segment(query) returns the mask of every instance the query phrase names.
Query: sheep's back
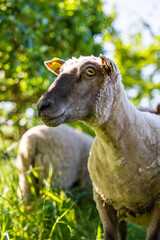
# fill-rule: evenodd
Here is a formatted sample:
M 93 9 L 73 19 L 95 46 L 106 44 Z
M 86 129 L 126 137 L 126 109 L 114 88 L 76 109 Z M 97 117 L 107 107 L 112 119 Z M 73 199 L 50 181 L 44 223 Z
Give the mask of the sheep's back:
M 85 181 L 83 178 L 82 185 L 84 185 L 90 181 L 88 171 L 86 172 L 87 167 L 87 163 L 89 152 L 93 139 L 93 138 L 85 134 L 75 130 L 68 126 L 62 125 L 54 128 L 45 126 L 46 125 L 41 125 L 32 128 L 24 134 L 20 142 L 19 151 L 17 159 L 17 165 L 19 173 L 23 173 L 25 171 L 29 169 L 29 166 L 35 167 L 39 174 L 40 178 L 47 178 L 51 169 L 52 173 L 52 184 L 55 184 L 55 179 L 56 181 L 58 175 L 59 184 L 65 189 L 71 187 L 76 181 L 81 180 L 82 176 L 85 175 Z

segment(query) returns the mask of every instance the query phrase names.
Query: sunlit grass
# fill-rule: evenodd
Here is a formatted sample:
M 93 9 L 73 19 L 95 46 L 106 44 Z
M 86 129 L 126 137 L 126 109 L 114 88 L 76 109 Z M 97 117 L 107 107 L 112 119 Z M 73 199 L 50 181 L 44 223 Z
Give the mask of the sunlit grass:
M 75 189 L 71 191 L 65 192 L 61 190 L 51 189 L 49 180 L 43 189 L 40 190 L 40 197 L 35 196 L 35 192 L 33 190 L 33 201 L 26 202 L 26 198 L 19 200 L 17 195 L 18 181 L 18 176 L 16 168 L 13 165 L 10 160 L 0 161 L 0 240 L 30 240 L 34 239 L 43 240 L 71 240 L 69 239 L 78 240 L 103 240 L 103 231 L 95 205 L 92 199 L 92 193 L 83 189 Z M 145 239 L 145 230 L 142 228 L 129 225 L 129 231 L 128 240 L 133 240 L 137 239 L 140 240 Z
M 98 215 L 93 202 L 91 199 L 91 192 L 83 191 L 83 194 L 78 194 L 78 191 L 70 192 L 58 191 L 47 186 L 41 189 L 39 198 L 34 196 L 34 200 L 31 202 L 26 202 L 25 198 L 19 201 L 17 194 L 18 182 L 18 177 L 16 168 L 11 164 L 12 163 L 8 160 L 0 164 L 0 183 L 1 181 L 0 190 L 0 239 L 53 239 L 57 240 L 64 239 L 93 239 L 95 238 L 99 221 Z

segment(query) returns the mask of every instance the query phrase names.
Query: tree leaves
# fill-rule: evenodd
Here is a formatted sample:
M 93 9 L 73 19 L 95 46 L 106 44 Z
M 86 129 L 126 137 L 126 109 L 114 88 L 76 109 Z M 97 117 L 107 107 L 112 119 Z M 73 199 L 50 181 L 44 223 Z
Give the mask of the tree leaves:
M 12 0 L 11 2 L 5 1 L 0 3 L 0 27 L 1 31 L 0 38 L 0 101 L 10 102 L 16 104 L 13 112 L 4 113 L 1 109 L 0 103 L 0 123 L 4 117 L 5 121 L 12 120 L 13 124 L 13 129 L 18 123 L 20 130 L 20 135 L 31 126 L 31 119 L 27 119 L 25 112 L 27 108 L 31 107 L 36 111 L 36 104 L 39 98 L 46 90 L 50 83 L 54 81 L 55 75 L 49 74 L 43 63 L 46 59 L 50 59 L 54 56 L 58 56 L 59 58 L 66 59 L 72 56 L 87 55 L 99 55 L 102 50 L 102 46 L 94 43 L 93 36 L 102 32 L 108 27 L 111 28 L 111 22 L 107 23 L 107 18 L 102 11 L 103 4 L 100 0 L 90 1 L 79 0 L 73 1 L 67 0 L 63 1 L 37 0 L 26 1 L 22 0 Z M 34 116 L 34 125 L 40 121 Z M 25 124 L 20 125 L 21 119 L 26 119 Z

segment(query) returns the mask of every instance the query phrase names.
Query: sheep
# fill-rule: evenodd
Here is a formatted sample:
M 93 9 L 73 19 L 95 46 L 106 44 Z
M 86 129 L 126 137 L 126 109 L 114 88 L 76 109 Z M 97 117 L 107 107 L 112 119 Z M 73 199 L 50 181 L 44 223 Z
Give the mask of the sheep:
M 49 126 L 57 126 L 63 123 L 80 120 L 92 127 L 96 134 L 96 137 L 93 143 L 88 163 L 88 167 L 93 187 L 94 194 L 94 198 L 103 226 L 105 240 L 117 240 L 117 222 L 121 223 L 119 227 L 121 240 L 126 240 L 126 221 L 148 227 L 147 240 L 160 240 L 160 119 L 159 115 L 139 111 L 128 99 L 123 86 L 119 69 L 112 60 L 101 55 L 98 57 L 90 56 L 86 57 L 74 58 L 64 61 L 55 58 L 45 63 L 51 71 L 58 75 L 57 79 L 51 85 L 38 102 L 37 106 L 38 110 L 38 114 L 45 124 Z
M 38 172 L 39 177 L 42 181 L 47 179 L 49 175 L 49 168 L 52 167 L 53 171 L 51 178 L 51 185 L 56 186 L 61 186 L 65 190 L 69 189 L 75 184 L 80 187 L 91 188 L 91 182 L 87 168 L 87 164 L 89 152 L 93 141 L 92 137 L 84 133 L 77 131 L 72 128 L 68 126 L 64 125 L 54 128 L 50 128 L 44 125 L 39 125 L 28 130 L 23 136 L 20 142 L 16 165 L 18 170 L 19 180 L 19 184 L 20 188 L 18 192 L 19 197 L 25 196 L 26 200 L 32 199 L 31 188 L 30 184 L 27 178 L 26 171 L 31 172 L 32 168 Z M 38 195 L 39 192 L 39 186 L 36 178 L 31 174 L 32 183 Z

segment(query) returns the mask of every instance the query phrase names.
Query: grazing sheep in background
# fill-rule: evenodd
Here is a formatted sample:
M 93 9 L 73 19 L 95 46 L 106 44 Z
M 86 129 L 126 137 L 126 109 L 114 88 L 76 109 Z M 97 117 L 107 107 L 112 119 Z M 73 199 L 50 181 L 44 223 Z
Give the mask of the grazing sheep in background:
M 158 104 L 156 112 L 156 114 L 160 114 L 160 104 Z
M 160 105 L 159 103 L 156 109 L 156 110 L 150 108 L 146 108 L 142 107 L 138 108 L 140 111 L 153 113 L 159 115 L 160 113 Z
M 93 138 L 86 134 L 78 131 L 68 126 L 64 125 L 54 128 L 50 128 L 44 125 L 34 127 L 26 132 L 23 136 L 20 142 L 18 154 L 17 159 L 17 165 L 19 177 L 19 182 L 20 188 L 19 195 L 25 195 L 29 198 L 31 195 L 30 185 L 27 179 L 26 173 L 29 169 L 34 168 L 38 172 L 40 180 L 47 179 L 49 175 L 49 167 L 52 167 L 53 173 L 51 179 L 51 184 L 55 185 L 57 179 L 59 185 L 65 190 L 72 187 L 76 182 L 79 187 L 91 187 L 91 183 L 88 172 L 87 168 L 87 164 L 89 153 L 93 140 Z M 38 194 L 39 187 L 37 180 L 32 173 L 31 175 L 33 184 Z M 60 176 L 58 177 L 59 172 Z
M 147 240 L 160 240 L 160 117 L 154 114 L 139 111 L 128 99 L 125 93 L 118 68 L 111 60 L 101 55 L 98 57 L 83 57 L 70 59 L 65 62 L 56 58 L 45 63 L 50 69 L 58 75 L 57 79 L 48 89 L 37 104 L 39 115 L 47 126 L 57 126 L 65 122 L 70 122 L 78 120 L 82 120 L 93 128 L 97 136 L 92 146 L 88 166 L 94 190 L 94 196 L 99 214 L 103 224 L 105 240 L 117 240 L 117 221 L 122 222 L 123 227 L 120 224 L 120 234 L 121 240 L 126 239 L 126 226 L 123 220 L 142 225 L 148 226 Z

